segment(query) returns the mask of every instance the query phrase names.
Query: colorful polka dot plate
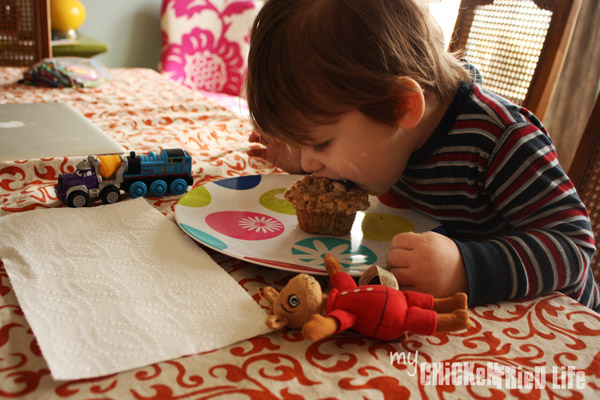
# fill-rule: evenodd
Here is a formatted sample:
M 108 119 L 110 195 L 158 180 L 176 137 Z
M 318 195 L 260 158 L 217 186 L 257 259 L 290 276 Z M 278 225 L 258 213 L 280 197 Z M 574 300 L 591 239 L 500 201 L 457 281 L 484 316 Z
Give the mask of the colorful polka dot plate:
M 432 230 L 443 231 L 439 223 L 429 217 L 404 207 L 388 197 L 369 197 L 371 207 L 363 212 L 359 212 L 349 235 L 338 237 L 308 234 L 298 227 L 294 207 L 283 197 L 283 193 L 294 181 L 301 179 L 300 175 L 273 175 L 244 176 L 213 182 L 193 189 L 180 199 L 175 208 L 175 217 L 178 224 L 190 237 L 206 246 L 233 257 L 273 268 L 313 274 L 326 275 L 323 260 L 324 253 L 333 253 L 348 273 L 358 277 L 372 264 L 384 265 L 390 238 L 398 233 L 410 231 L 419 232 Z

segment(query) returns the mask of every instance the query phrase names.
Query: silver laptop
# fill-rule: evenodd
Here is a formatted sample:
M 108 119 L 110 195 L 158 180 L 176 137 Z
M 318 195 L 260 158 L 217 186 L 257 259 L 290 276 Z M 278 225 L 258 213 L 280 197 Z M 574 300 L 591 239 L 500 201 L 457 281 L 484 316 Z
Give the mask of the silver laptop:
M 0 161 L 31 159 L 70 156 L 85 156 L 93 154 L 117 154 L 125 152 L 125 149 L 72 107 L 65 103 L 48 103 L 0 104 Z

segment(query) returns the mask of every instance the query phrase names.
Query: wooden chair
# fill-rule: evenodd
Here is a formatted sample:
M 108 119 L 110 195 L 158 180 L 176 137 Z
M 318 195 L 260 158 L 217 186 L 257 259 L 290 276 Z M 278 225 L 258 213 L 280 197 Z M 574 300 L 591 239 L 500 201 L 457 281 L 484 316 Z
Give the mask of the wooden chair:
M 569 169 L 568 175 L 574 184 L 581 198 L 588 210 L 592 224 L 592 228 L 595 234 L 597 248 L 600 240 L 600 130 L 600 95 L 598 95 L 587 125 L 583 134 L 574 158 Z M 592 267 L 596 281 L 600 284 L 600 255 L 596 254 L 592 262 Z
M 529 109 L 539 118 L 543 120 L 565 57 L 567 49 L 581 5 L 581 0 L 462 0 L 454 30 L 454 36 L 449 47 L 450 51 L 459 53 L 481 72 L 485 88 Z
M 51 39 L 49 13 L 49 0 L 0 0 L 0 66 L 29 66 L 43 59 L 51 56 Z

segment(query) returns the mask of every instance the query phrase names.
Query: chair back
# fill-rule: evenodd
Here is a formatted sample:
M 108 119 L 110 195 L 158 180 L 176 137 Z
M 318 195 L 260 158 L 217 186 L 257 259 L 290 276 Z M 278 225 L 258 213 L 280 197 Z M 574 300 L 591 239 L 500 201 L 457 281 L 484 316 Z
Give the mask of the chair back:
M 454 30 L 454 36 L 449 47 L 450 51 L 457 52 L 479 70 L 483 78 L 483 86 L 487 89 L 523 106 L 532 112 L 540 119 L 544 118 L 561 69 L 581 5 L 581 0 L 462 0 Z
M 43 59 L 51 56 L 51 39 L 49 13 L 49 0 L 0 0 L 0 66 L 29 66 Z
M 598 95 L 587 125 L 583 134 L 574 158 L 569 169 L 569 176 L 576 188 L 589 213 L 592 224 L 592 228 L 595 234 L 596 246 L 598 247 L 600 228 L 600 95 Z M 597 252 L 592 261 L 592 267 L 596 281 L 600 284 L 600 256 Z
M 187 0 L 163 0 L 161 10 L 162 47 L 159 70 L 177 82 L 194 89 L 237 96 L 241 94 L 247 69 L 247 59 L 249 48 L 249 33 L 261 0 L 206 0 L 199 2 L 191 2 Z

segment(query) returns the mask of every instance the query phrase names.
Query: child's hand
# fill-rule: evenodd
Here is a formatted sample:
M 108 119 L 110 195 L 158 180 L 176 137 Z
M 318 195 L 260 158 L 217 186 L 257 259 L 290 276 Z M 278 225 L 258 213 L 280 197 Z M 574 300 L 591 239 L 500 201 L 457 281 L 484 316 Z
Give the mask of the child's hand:
M 434 232 L 416 233 L 400 233 L 393 237 L 390 243 L 390 250 L 387 256 L 387 264 L 396 278 L 401 290 L 408 290 L 422 292 L 431 294 L 435 297 L 446 297 L 451 296 L 458 292 L 468 293 L 468 282 L 464 265 L 458 246 L 450 238 Z
M 262 137 L 257 132 L 253 132 L 250 136 L 249 141 L 253 143 L 260 143 L 262 146 L 250 149 L 248 153 L 250 156 L 262 158 L 272 163 L 287 172 L 293 174 L 303 174 L 304 172 L 301 167 L 301 154 L 300 149 L 295 149 L 286 144 L 276 140 L 267 139 Z

